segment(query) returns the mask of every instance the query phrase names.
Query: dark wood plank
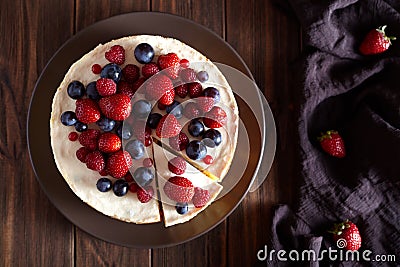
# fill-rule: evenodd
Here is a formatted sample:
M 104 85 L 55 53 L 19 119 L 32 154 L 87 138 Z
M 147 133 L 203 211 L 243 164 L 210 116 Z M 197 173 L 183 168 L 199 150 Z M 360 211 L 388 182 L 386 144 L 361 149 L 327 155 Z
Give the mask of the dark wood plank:
M 291 76 L 291 71 L 289 67 L 298 56 L 300 52 L 300 30 L 297 22 L 273 5 L 272 1 L 243 1 L 227 0 L 227 15 L 226 36 L 227 40 L 238 52 L 243 58 L 251 70 L 259 87 L 264 93 L 272 108 L 277 125 L 278 139 L 277 153 L 274 164 L 268 178 L 258 191 L 249 194 L 238 208 L 228 219 L 228 265 L 241 266 L 253 266 L 257 261 L 257 251 L 269 242 L 270 234 L 270 229 L 273 213 L 273 205 L 279 203 L 293 203 L 296 192 L 299 169 L 295 142 L 296 138 L 296 116 L 294 110 L 298 103 L 293 102 L 299 91 L 289 86 L 288 82 Z M 236 243 L 240 240 L 240 246 Z
M 181 245 L 162 249 L 153 249 L 153 266 L 226 266 L 226 223 L 224 222 L 207 234 L 200 237 L 194 240 Z M 178 15 L 192 20 L 207 27 L 223 37 L 225 28 L 224 17 L 224 1 L 204 0 L 206 1 L 182 1 L 176 0 L 170 1 L 152 0 L 152 11 L 160 11 Z
M 137 249 L 121 247 L 98 239 L 84 232 L 76 227 L 76 266 L 151 266 L 151 250 L 145 249 Z M 89 1 L 83 0 L 76 0 L 76 30 L 78 31 L 98 21 L 112 16 L 130 12 L 141 11 L 150 11 L 150 0 L 132 1 L 101 1 L 93 0 Z
M 73 2 L 47 1 L 43 0 L 33 1 L 20 1 L 6 2 L 0 10 L 0 31 L 3 37 L 1 42 L 0 57 L 0 120 L 0 170 L 3 180 L 0 184 L 0 266 L 72 266 L 74 261 L 73 227 L 56 209 L 44 194 L 35 178 L 31 166 L 27 149 L 26 134 L 26 120 L 30 98 L 37 78 L 47 62 L 56 50 L 71 36 L 73 28 Z

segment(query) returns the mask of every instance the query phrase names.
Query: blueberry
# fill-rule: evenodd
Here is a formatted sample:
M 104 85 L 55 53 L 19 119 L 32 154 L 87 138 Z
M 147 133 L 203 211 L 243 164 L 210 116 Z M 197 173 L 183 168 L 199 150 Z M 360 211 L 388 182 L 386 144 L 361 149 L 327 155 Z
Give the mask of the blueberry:
M 78 99 L 84 96 L 85 92 L 85 88 L 83 84 L 81 82 L 77 81 L 73 81 L 68 85 L 67 90 L 67 92 L 69 96 L 73 99 Z
M 101 97 L 96 87 L 96 82 L 94 81 L 92 82 L 90 82 L 86 87 L 86 93 L 89 98 L 93 100 L 99 100 Z
M 218 130 L 214 129 L 209 129 L 203 134 L 202 138 L 203 138 L 202 142 L 207 146 L 212 148 L 219 145 L 222 141 L 222 136 L 220 132 Z
M 209 76 L 207 72 L 205 71 L 201 71 L 197 73 L 197 79 L 201 82 L 206 82 L 209 78 Z
M 127 194 L 129 186 L 128 182 L 122 179 L 116 180 L 113 186 L 113 191 L 116 196 L 121 197 Z
M 177 212 L 182 215 L 187 213 L 188 211 L 188 203 L 184 202 L 186 203 L 182 203 L 178 202 L 175 207 Z
M 133 104 L 132 110 L 133 114 L 142 119 L 147 118 L 151 111 L 151 105 L 149 101 L 145 100 L 139 100 Z
M 61 121 L 63 125 L 67 126 L 71 126 L 76 124 L 77 120 L 75 112 L 71 111 L 65 111 L 61 116 Z
M 207 154 L 207 149 L 205 145 L 200 141 L 196 140 L 194 140 L 190 142 L 186 148 L 186 153 L 189 158 L 195 160 L 200 160 L 204 158 Z
M 111 79 L 116 83 L 118 83 L 120 80 L 122 76 L 122 72 L 121 67 L 114 63 L 110 63 L 106 65 L 105 65 L 102 70 L 100 74 L 101 77 L 103 78 L 107 78 Z
M 106 192 L 110 190 L 112 185 L 111 181 L 109 180 L 111 179 L 106 178 L 102 177 L 104 178 L 100 178 L 97 182 L 96 185 L 97 189 L 101 192 Z
M 166 112 L 169 113 L 173 114 L 177 119 L 180 119 L 183 115 L 183 108 L 181 104 L 178 101 L 174 100 L 172 104 L 166 107 Z
M 162 115 L 158 113 L 154 113 L 150 114 L 147 121 L 147 125 L 152 129 L 156 129 L 158 124 L 162 117 Z
M 137 184 L 143 187 L 151 183 L 154 178 L 154 175 L 151 169 L 144 167 L 140 167 L 136 169 L 133 175 L 134 178 Z
M 210 97 L 214 99 L 215 103 L 218 103 L 220 100 L 220 94 L 218 90 L 219 89 L 217 89 L 213 87 L 207 87 L 207 88 L 203 90 L 203 95 L 206 97 Z
M 77 121 L 74 126 L 75 126 L 76 131 L 81 132 L 86 131 L 88 129 L 88 125 L 79 121 Z
M 141 44 L 137 45 L 134 51 L 134 55 L 137 61 L 142 64 L 150 63 L 152 60 L 154 56 L 154 50 L 151 45 L 150 45 L 146 43 L 139 43 Z
M 145 153 L 145 148 L 143 143 L 139 140 L 131 140 L 126 144 L 125 149 L 131 156 L 134 159 L 139 159 L 143 157 Z
M 116 132 L 119 137 L 125 140 L 129 140 L 132 135 L 132 130 L 129 124 L 122 124 L 122 123 L 117 126 Z
M 201 123 L 198 119 L 194 119 L 190 121 L 188 128 L 189 133 L 194 137 L 196 137 L 201 136 L 204 132 L 204 126 L 202 122 Z
M 102 117 L 101 119 L 96 122 L 96 123 L 99 127 L 99 128 L 105 132 L 109 132 L 113 130 L 116 124 L 117 123 L 113 120 L 106 117 Z

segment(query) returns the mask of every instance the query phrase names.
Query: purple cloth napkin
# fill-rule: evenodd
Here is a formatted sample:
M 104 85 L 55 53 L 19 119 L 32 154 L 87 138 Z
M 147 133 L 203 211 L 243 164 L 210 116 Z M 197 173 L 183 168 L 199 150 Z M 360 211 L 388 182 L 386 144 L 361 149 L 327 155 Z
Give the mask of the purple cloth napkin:
M 304 59 L 304 70 L 301 74 L 300 87 L 303 91 L 304 102 L 300 110 L 298 125 L 302 163 L 302 183 L 297 207 L 289 207 L 284 205 L 277 207 L 273 221 L 272 249 L 286 251 L 312 249 L 318 254 L 327 249 L 339 249 L 327 231 L 334 222 L 348 219 L 357 224 L 362 236 L 362 246 L 359 254 L 367 250 L 373 252 L 367 256 L 371 261 L 339 260 L 332 260 L 327 256 L 320 261 L 283 262 L 274 257 L 270 263 L 274 266 L 400 266 L 400 0 L 395 0 L 288 0 L 300 21 L 305 34 L 306 53 Z M 374 56 L 362 56 L 358 51 L 359 44 L 368 31 L 383 25 L 387 25 L 387 35 L 399 37 L 387 52 Z M 345 141 L 347 156 L 342 159 L 333 158 L 322 151 L 316 139 L 320 132 L 333 129 L 338 130 Z M 374 262 L 376 255 L 395 255 L 396 262 Z

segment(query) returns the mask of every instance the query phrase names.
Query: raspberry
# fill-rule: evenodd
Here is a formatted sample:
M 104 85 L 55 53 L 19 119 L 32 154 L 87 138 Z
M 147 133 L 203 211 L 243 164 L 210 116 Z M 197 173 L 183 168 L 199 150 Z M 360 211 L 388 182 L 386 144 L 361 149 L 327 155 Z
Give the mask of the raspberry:
M 203 119 L 204 125 L 210 128 L 219 128 L 223 126 L 227 121 L 227 116 L 224 110 L 221 108 L 217 106 L 215 106 L 207 113 L 205 115 Z
M 76 105 L 75 112 L 77 119 L 81 122 L 86 124 L 93 123 L 100 119 L 101 114 L 99 108 L 97 104 L 94 100 L 87 98 L 85 99 L 79 99 L 76 101 Z
M 195 187 L 194 190 L 194 195 L 192 199 L 192 202 L 196 208 L 200 208 L 205 206 L 209 200 L 210 199 L 210 195 L 209 191 L 198 187 Z
M 132 83 L 138 80 L 140 76 L 140 71 L 139 67 L 133 64 L 127 64 L 122 70 L 123 78 L 124 76 L 125 80 L 131 83 Z
M 207 155 L 203 158 L 203 162 L 207 164 L 208 165 L 212 164 L 214 160 L 212 156 L 211 155 Z
M 145 203 L 149 202 L 152 198 L 154 194 L 154 190 L 153 187 L 149 186 L 147 186 L 143 188 L 138 188 L 137 191 L 137 195 L 138 199 L 141 203 Z
M 201 113 L 197 104 L 193 102 L 190 102 L 186 104 L 183 111 L 184 116 L 185 116 L 190 119 L 198 118 L 200 117 L 202 113 Z
M 199 97 L 197 98 L 196 99 L 197 105 L 199 108 L 201 112 L 206 113 L 204 112 L 209 112 L 211 110 L 215 103 L 215 100 L 213 98 L 209 97 Z
M 134 180 L 134 179 L 131 173 L 128 171 L 126 175 L 124 177 L 125 181 L 128 182 L 133 182 Z
M 185 133 L 181 132 L 177 136 L 169 138 L 169 144 L 171 147 L 172 148 L 177 151 L 180 151 L 185 150 L 189 142 L 189 139 Z
M 98 146 L 98 139 L 100 135 L 100 131 L 95 129 L 89 129 L 86 131 L 81 133 L 78 139 L 80 144 L 85 147 L 86 147 L 91 150 L 96 150 Z
M 118 45 L 114 45 L 106 52 L 105 53 L 105 57 L 109 62 L 121 65 L 125 62 L 125 50 L 122 46 Z
M 77 132 L 70 132 L 68 136 L 68 139 L 71 141 L 76 141 L 78 139 L 79 135 Z
M 108 174 L 107 170 L 105 167 L 103 170 L 99 171 L 99 174 L 102 176 L 107 176 Z
M 111 79 L 105 78 L 101 78 L 96 81 L 96 86 L 98 93 L 102 96 L 109 96 L 115 94 L 117 90 L 117 86 L 115 82 Z
M 83 163 L 86 163 L 86 156 L 92 151 L 86 147 L 81 147 L 76 151 L 76 155 L 77 159 Z
M 194 193 L 194 188 L 192 182 L 186 178 L 179 176 L 176 176 L 169 178 L 168 182 L 164 185 L 163 189 L 168 198 L 177 202 L 190 202 L 193 197 Z
M 88 154 L 87 155 L 85 161 L 86 159 L 86 164 L 87 168 L 96 171 L 100 171 L 104 169 L 105 167 L 105 163 L 103 155 L 101 152 L 96 150 L 96 151 L 91 152 Z
M 132 88 L 133 92 L 136 92 L 142 85 L 146 80 L 145 78 L 141 77 L 137 80 L 137 81 L 132 84 Z M 138 93 L 144 93 L 144 90 L 143 92 L 141 88 L 141 91 Z
M 180 62 L 179 61 L 181 67 L 184 68 L 188 68 L 190 64 L 189 60 L 185 59 L 181 59 Z
M 102 68 L 99 64 L 96 64 L 92 65 L 91 69 L 94 74 L 100 74 L 102 69 Z
M 115 178 L 121 178 L 125 176 L 129 170 L 130 167 L 132 167 L 132 159 L 129 153 L 121 150 L 114 153 L 108 158 L 107 163 L 107 169 L 110 175 Z
M 135 91 L 133 89 L 131 84 L 126 81 L 120 81 L 117 86 L 117 92 L 120 93 L 127 95 L 130 99 L 134 96 Z
M 197 82 L 192 82 L 194 83 L 189 83 L 188 86 L 189 94 L 191 98 L 195 98 L 200 96 L 202 95 L 202 91 L 203 89 L 201 84 Z
M 157 64 L 152 62 L 150 63 L 148 63 L 142 66 L 142 75 L 146 78 L 148 78 L 159 72 L 160 70 Z
M 153 160 L 150 158 L 145 158 L 143 161 L 143 166 L 148 168 L 152 166 L 153 166 Z
M 187 69 L 182 69 L 179 74 L 182 81 L 188 83 L 193 82 L 197 80 L 197 76 L 196 72 L 193 69 L 189 68 L 185 68 Z
M 169 161 L 168 164 L 168 168 L 171 172 L 175 174 L 180 175 L 184 173 L 186 169 L 186 161 L 181 157 L 175 157 Z
M 187 84 L 183 84 L 181 85 L 180 85 L 174 88 L 175 92 L 175 94 L 182 98 L 185 98 L 187 96 L 188 92 L 188 88 Z

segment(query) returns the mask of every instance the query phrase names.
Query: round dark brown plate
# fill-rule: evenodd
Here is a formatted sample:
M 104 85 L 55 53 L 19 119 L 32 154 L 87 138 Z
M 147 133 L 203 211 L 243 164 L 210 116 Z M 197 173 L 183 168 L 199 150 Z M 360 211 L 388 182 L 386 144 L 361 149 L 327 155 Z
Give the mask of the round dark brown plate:
M 168 14 L 149 12 L 138 12 L 113 17 L 99 22 L 83 30 L 74 36 L 59 49 L 46 66 L 37 82 L 31 101 L 28 119 L 28 143 L 32 165 L 40 184 L 52 202 L 66 218 L 83 230 L 98 238 L 120 245 L 145 248 L 170 246 L 185 242 L 205 233 L 223 221 L 237 206 L 246 194 L 259 167 L 264 145 L 264 120 L 258 123 L 253 113 L 254 106 L 263 110 L 261 102 L 255 101 L 250 108 L 244 101 L 237 97 L 241 117 L 247 129 L 253 129 L 249 132 L 250 157 L 243 176 L 231 191 L 189 222 L 166 228 L 162 222 L 154 224 L 138 225 L 124 222 L 105 216 L 80 200 L 71 190 L 60 174 L 54 162 L 50 142 L 50 127 L 49 123 L 53 96 L 69 67 L 76 61 L 99 44 L 125 36 L 141 34 L 161 35 L 179 39 L 196 49 L 214 61 L 226 64 L 235 68 L 251 77 L 251 74 L 241 58 L 224 40 L 206 28 L 186 19 Z M 256 99 L 260 98 L 258 90 L 252 90 L 249 94 L 255 94 Z M 229 172 L 224 181 L 228 180 L 233 173 Z

